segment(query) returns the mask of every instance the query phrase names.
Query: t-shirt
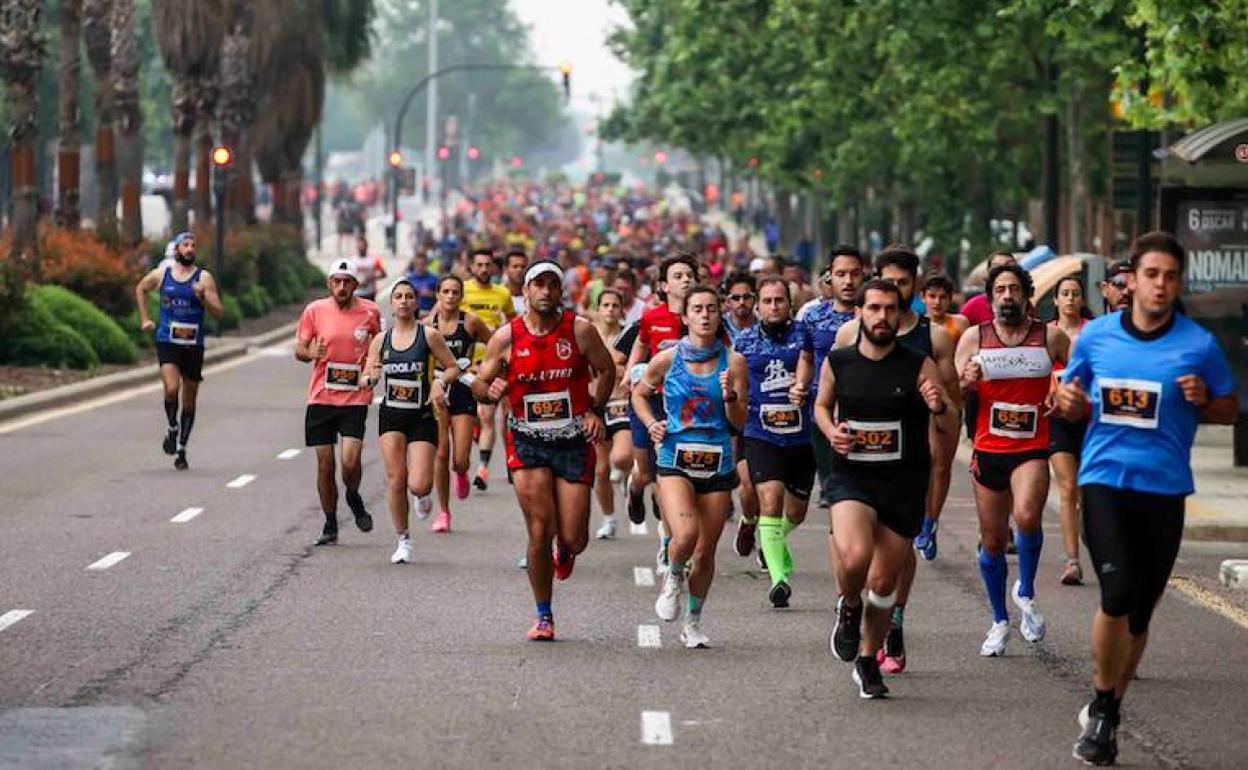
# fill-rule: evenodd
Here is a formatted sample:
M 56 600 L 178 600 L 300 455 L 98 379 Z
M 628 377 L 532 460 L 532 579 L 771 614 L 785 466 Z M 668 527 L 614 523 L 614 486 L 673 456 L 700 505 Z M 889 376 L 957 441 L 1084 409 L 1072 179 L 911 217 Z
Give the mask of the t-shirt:
M 817 391 L 823 362 L 834 344 L 840 327 L 857 316 L 854 311 L 839 311 L 832 300 L 820 300 L 818 304 L 811 306 L 803 306 L 804 315 L 800 317 L 809 328 L 813 347 L 813 361 L 815 372 L 812 388 L 812 394 Z
M 357 297 L 347 310 L 340 309 L 332 296 L 311 302 L 303 311 L 297 329 L 298 339 L 310 342 L 322 338 L 326 340 L 328 349 L 326 357 L 315 361 L 308 389 L 307 403 L 340 406 L 368 405 L 372 398 L 372 391 L 362 388 L 363 367 L 371 338 L 382 330 L 381 315 L 376 303 Z
M 789 390 L 796 382 L 797 365 L 802 353 L 812 350 L 813 345 L 808 328 L 804 322 L 796 321 L 778 338 L 768 335 L 758 323 L 750 327 L 734 339 L 734 349 L 746 359 L 749 388 L 747 418 L 743 432 L 746 437 L 762 440 L 780 446 L 797 446 L 810 443 L 811 417 L 811 403 L 809 399 L 800 407 L 789 402 Z
M 642 316 L 646 309 L 646 302 L 641 297 L 635 297 L 634 301 L 625 314 L 623 321 L 624 324 L 636 324 L 640 321 Z
M 413 272 L 408 272 L 405 276 L 405 280 L 412 284 L 416 292 L 419 310 L 422 315 L 431 310 L 436 301 L 436 295 L 439 278 L 435 275 L 428 272 L 420 276 Z
M 1164 495 L 1187 495 L 1195 491 L 1189 456 L 1199 420 L 1199 409 L 1185 400 L 1176 378 L 1192 373 L 1205 381 L 1211 399 L 1231 395 L 1236 385 L 1226 359 L 1213 336 L 1191 319 L 1176 314 L 1169 326 L 1148 335 L 1134 329 L 1127 314 L 1119 311 L 1090 321 L 1080 333 L 1061 379 L 1066 382 L 1077 376 L 1091 403 L 1092 411 L 1084 441 L 1078 482 Z
M 960 310 L 960 314 L 967 318 L 971 327 L 994 320 L 995 314 L 986 294 L 979 294 L 966 301 Z
M 378 275 L 385 269 L 380 257 L 366 256 L 357 256 L 354 260 L 359 280 L 359 284 L 356 291 L 356 295 L 375 295 L 377 291 Z
M 684 334 L 681 316 L 670 309 L 665 303 L 645 311 L 642 316 L 639 325 L 638 340 L 647 347 L 649 358 L 653 358 L 659 352 L 675 343 Z
M 492 283 L 482 287 L 476 279 L 465 280 L 462 306 L 482 319 L 492 332 L 504 323 L 507 317 L 504 309 L 512 307 L 512 298 L 508 289 L 501 285 Z

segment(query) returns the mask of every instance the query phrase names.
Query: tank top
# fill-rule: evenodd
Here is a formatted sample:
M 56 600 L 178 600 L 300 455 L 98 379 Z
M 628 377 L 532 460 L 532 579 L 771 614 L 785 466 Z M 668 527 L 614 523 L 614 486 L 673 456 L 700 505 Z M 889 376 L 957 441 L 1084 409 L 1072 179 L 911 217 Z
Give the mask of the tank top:
M 192 347 L 204 347 L 203 331 L 204 309 L 202 303 L 195 293 L 193 287 L 200 277 L 203 269 L 198 268 L 186 282 L 180 282 L 173 278 L 171 267 L 166 267 L 159 289 L 159 317 L 156 342 Z
M 955 320 L 953 314 L 948 314 L 940 324 L 946 331 L 955 347 L 961 333 Z
M 908 332 L 903 335 L 899 334 L 896 341 L 900 345 L 908 348 L 930 358 L 935 358 L 932 342 L 931 327 L 931 321 L 927 316 L 919 315 L 917 324 Z M 861 324 L 859 328 L 861 336 Z
M 810 443 L 809 433 L 811 422 L 810 399 L 801 408 L 789 402 L 789 390 L 796 381 L 797 363 L 803 351 L 812 349 L 809 330 L 804 323 L 796 320 L 780 338 L 772 338 L 757 324 L 739 335 L 734 344 L 734 349 L 746 359 L 749 377 L 749 392 L 747 418 L 743 431 L 744 436 L 782 446 L 795 446 Z
M 891 483 L 904 484 L 909 481 L 926 487 L 930 462 L 928 427 L 930 411 L 918 391 L 918 378 L 926 356 L 910 348 L 897 344 L 886 357 L 877 361 L 866 358 L 856 345 L 832 350 L 827 359 L 834 376 L 834 400 L 839 418 L 848 422 L 856 442 L 847 456 L 834 453 L 834 461 L 843 468 L 852 468 L 855 475 L 863 473 Z
M 382 403 L 384 408 L 409 410 L 420 416 L 428 415 L 431 378 L 430 351 L 424 325 L 418 325 L 415 337 L 407 349 L 397 350 L 393 343 L 393 328 L 386 332 L 381 347 L 381 360 L 384 377 Z
M 1012 346 L 1005 345 L 996 333 L 994 322 L 979 324 L 979 350 L 977 354 L 983 374 L 978 386 L 979 404 L 974 444 L 976 450 L 995 453 L 1013 453 L 1047 449 L 1049 440 L 1049 418 L 1044 415 L 1044 402 L 1049 392 L 1053 363 L 1048 351 L 1045 323 L 1032 320 L 1026 336 L 1020 344 Z
M 720 351 L 715 368 L 708 374 L 695 374 L 689 370 L 679 350 L 675 352 L 663 382 L 662 401 L 667 424 L 666 433 L 657 450 L 657 463 L 659 467 L 676 469 L 695 479 L 706 479 L 730 473 L 734 464 L 730 424 L 725 413 L 720 376 L 728 367 L 729 352 L 726 347 Z
M 446 344 L 451 354 L 459 363 L 461 369 L 466 369 L 471 362 L 471 354 L 475 340 L 467 330 L 464 315 L 461 311 L 458 316 L 455 330 L 449 334 L 443 334 Z M 434 321 L 435 328 L 441 330 L 441 323 L 435 314 Z M 436 370 L 442 370 L 439 365 Z
M 583 418 L 589 407 L 590 368 L 574 337 L 575 314 L 565 310 L 556 328 L 545 335 L 533 334 L 525 324 L 523 315 L 511 320 L 512 347 L 509 359 L 509 384 L 507 395 L 511 413 L 508 423 L 509 430 L 530 438 L 548 441 L 563 441 L 583 436 Z

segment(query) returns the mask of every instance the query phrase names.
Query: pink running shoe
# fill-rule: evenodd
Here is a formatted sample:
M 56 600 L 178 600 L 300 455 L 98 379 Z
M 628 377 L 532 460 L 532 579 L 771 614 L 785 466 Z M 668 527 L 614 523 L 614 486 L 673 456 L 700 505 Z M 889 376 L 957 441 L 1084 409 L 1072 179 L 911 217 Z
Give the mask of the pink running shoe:
M 468 497 L 470 489 L 470 484 L 467 472 L 455 474 L 456 490 L 456 497 L 462 500 Z
M 442 510 L 438 514 L 430 530 L 435 533 L 448 533 L 451 529 L 451 516 L 450 512 L 446 510 Z
M 891 674 L 899 674 L 905 670 L 906 660 L 904 654 L 899 657 L 894 657 L 886 655 L 885 650 L 882 648 L 877 651 L 876 659 L 882 673 Z

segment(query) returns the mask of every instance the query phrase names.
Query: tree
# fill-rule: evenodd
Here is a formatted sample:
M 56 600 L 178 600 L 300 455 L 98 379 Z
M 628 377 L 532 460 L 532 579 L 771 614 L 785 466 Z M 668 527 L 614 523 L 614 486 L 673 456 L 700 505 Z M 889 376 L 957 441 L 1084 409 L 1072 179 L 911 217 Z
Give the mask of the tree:
M 249 222 L 254 220 L 254 200 L 251 182 L 251 156 L 248 130 L 255 118 L 254 74 L 251 61 L 251 16 L 248 3 L 243 0 L 233 0 L 230 4 L 230 18 L 229 29 L 223 40 L 220 65 L 222 93 L 220 115 L 222 142 L 235 153 L 237 171 L 232 172 L 226 203 L 227 212 L 218 215 L 228 214 L 235 222 Z
M 129 246 L 138 245 L 143 236 L 140 201 L 141 195 L 142 158 L 140 92 L 140 70 L 134 0 L 115 0 L 112 16 L 112 69 L 115 104 L 114 126 L 117 138 L 118 164 L 120 168 L 122 213 L 122 241 Z
M 37 183 L 35 171 L 35 147 L 37 140 L 35 119 L 37 82 L 44 52 L 44 42 L 40 29 L 43 6 L 42 0 L 6 0 L 0 15 L 0 64 L 8 94 L 8 115 L 12 148 L 12 218 L 13 236 L 10 260 L 26 262 L 31 275 L 37 280 L 40 274 L 35 230 L 37 218 Z
M 95 172 L 97 187 L 96 233 L 106 240 L 114 240 L 117 236 L 116 208 L 118 193 L 113 127 L 115 97 L 112 76 L 112 20 L 113 0 L 83 0 L 83 28 L 87 54 L 92 70 L 94 83 L 95 145 Z
M 57 220 L 58 225 L 72 229 L 78 228 L 81 214 L 79 206 L 80 162 L 80 57 L 79 53 L 82 0 L 60 0 L 61 35 L 59 43 L 58 80 L 59 89 L 58 154 L 58 187 Z

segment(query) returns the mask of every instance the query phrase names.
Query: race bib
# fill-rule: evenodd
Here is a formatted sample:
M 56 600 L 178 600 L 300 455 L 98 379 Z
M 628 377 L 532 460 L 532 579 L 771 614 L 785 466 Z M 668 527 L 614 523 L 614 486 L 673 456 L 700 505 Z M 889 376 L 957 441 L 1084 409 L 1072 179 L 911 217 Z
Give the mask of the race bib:
M 386 379 L 385 403 L 387 407 L 403 409 L 420 409 L 425 403 L 423 388 L 424 383 L 420 380 L 411 380 L 391 378 Z
M 853 434 L 854 444 L 847 456 L 849 460 L 859 462 L 881 462 L 898 461 L 902 459 L 902 421 L 869 421 L 847 420 L 849 427 Z
M 640 363 L 634 365 L 629 372 L 630 381 L 634 384 L 640 382 L 646 371 L 648 364 L 644 363 Z
M 558 392 L 526 395 L 523 400 L 524 420 L 530 427 L 545 430 L 551 430 L 566 427 L 572 423 L 572 410 L 570 394 L 566 389 Z
M 199 325 L 194 323 L 189 323 L 170 320 L 169 325 L 169 340 L 171 344 L 188 345 L 197 345 L 199 337 Z
M 330 390 L 351 391 L 358 390 L 360 384 L 361 366 L 358 364 L 327 362 L 326 366 L 325 383 L 326 389 Z
M 761 404 L 759 411 L 759 420 L 762 427 L 769 432 L 782 435 L 797 433 L 803 429 L 801 408 L 796 405 L 785 403 L 777 403 L 775 404 Z
M 710 478 L 718 474 L 723 455 L 723 446 L 695 443 L 677 443 L 674 450 L 674 457 L 675 467 L 691 477 L 701 479 Z
M 1046 377 L 1051 373 L 1052 363 L 1047 347 L 1035 346 L 1010 347 L 981 349 L 976 357 L 981 367 L 984 380 L 993 380 Z
M 628 410 L 628 400 L 615 400 L 607 403 L 605 413 L 605 421 L 608 426 L 625 423 L 629 421 Z
M 1101 410 L 1100 421 L 1104 423 L 1123 425 L 1154 431 L 1158 426 L 1160 401 L 1162 392 L 1162 383 L 1154 381 L 1119 378 L 1102 378 L 1097 381 L 1101 392 Z
M 994 402 L 990 409 L 990 417 L 989 430 L 990 434 L 1011 439 L 1029 439 L 1035 437 L 1037 430 L 1039 411 L 1036 405 L 1023 405 L 1000 402 Z

